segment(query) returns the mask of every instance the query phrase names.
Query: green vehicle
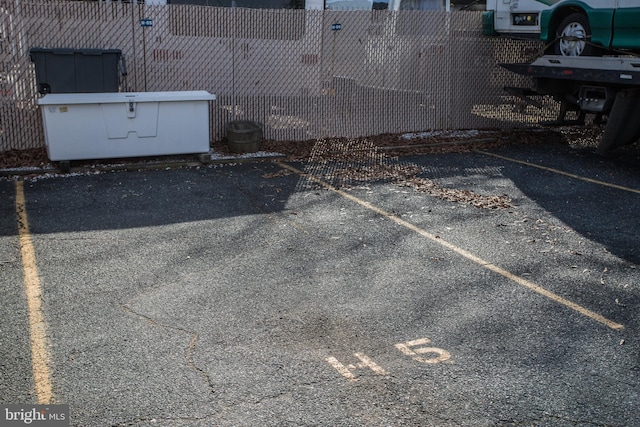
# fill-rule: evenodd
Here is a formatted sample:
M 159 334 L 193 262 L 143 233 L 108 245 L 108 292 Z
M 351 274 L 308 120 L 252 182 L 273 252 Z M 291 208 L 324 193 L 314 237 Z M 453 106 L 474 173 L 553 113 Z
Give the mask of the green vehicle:
M 595 0 L 591 1 L 567 0 L 538 0 L 550 7 L 540 12 L 540 39 L 550 45 L 548 53 L 566 56 L 600 56 L 611 50 L 640 52 L 640 0 Z

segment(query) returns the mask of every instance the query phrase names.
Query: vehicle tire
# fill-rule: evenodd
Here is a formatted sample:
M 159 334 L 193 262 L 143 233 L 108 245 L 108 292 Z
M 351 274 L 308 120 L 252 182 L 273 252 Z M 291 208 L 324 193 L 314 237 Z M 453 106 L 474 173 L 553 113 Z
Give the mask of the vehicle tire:
M 597 55 L 598 49 L 591 44 L 591 30 L 587 16 L 581 13 L 576 12 L 569 15 L 561 21 L 557 28 L 556 34 L 557 38 L 554 44 L 554 54 L 564 56 L 592 56 Z

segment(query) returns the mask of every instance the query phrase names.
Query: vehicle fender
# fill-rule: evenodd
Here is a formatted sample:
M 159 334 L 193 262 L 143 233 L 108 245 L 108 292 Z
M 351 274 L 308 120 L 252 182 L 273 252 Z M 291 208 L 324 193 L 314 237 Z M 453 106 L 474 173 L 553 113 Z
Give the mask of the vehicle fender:
M 541 28 L 540 39 L 548 44 L 556 38 L 556 28 L 560 21 L 570 14 L 576 12 L 584 13 L 588 18 L 592 33 L 592 42 L 607 47 L 611 45 L 613 18 L 616 9 L 610 8 L 593 8 L 580 1 L 564 2 L 558 7 L 542 11 L 540 17 L 540 24 Z
M 483 12 L 482 17 L 482 34 L 486 36 L 492 36 L 496 35 L 494 20 L 495 18 L 495 11 L 491 10 Z

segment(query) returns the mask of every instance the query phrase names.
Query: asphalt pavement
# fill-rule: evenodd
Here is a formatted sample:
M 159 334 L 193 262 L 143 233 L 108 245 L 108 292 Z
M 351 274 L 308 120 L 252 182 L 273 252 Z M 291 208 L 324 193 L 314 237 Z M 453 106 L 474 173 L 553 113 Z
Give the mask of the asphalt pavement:
M 71 426 L 640 426 L 640 219 L 640 167 L 619 157 L 605 158 L 557 144 L 402 157 L 315 163 L 273 161 L 0 180 L 0 325 L 0 404 L 69 404 Z

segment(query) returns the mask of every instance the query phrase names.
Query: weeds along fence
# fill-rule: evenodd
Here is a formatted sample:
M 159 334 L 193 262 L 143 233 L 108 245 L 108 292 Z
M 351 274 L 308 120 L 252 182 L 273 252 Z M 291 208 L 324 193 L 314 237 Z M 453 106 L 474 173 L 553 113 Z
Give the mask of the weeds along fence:
M 226 123 L 232 120 L 254 120 L 264 124 L 265 139 L 303 141 L 331 137 L 351 137 L 439 129 L 506 128 L 530 125 L 544 116 L 555 117 L 554 105 L 540 109 L 529 106 L 505 93 L 503 86 L 529 86 L 529 82 L 500 68 L 497 63 L 527 61 L 538 52 L 539 43 L 482 37 L 480 12 L 408 11 L 342 11 L 266 10 L 180 5 L 152 5 L 110 2 L 19 0 L 0 0 L 0 151 L 38 148 L 45 145 L 42 119 L 36 101 L 41 95 L 37 92 L 34 67 L 29 55 L 30 48 L 121 49 L 126 60 L 128 74 L 120 80 L 120 91 L 161 91 L 206 90 L 218 97 L 210 106 L 211 141 L 223 139 Z

